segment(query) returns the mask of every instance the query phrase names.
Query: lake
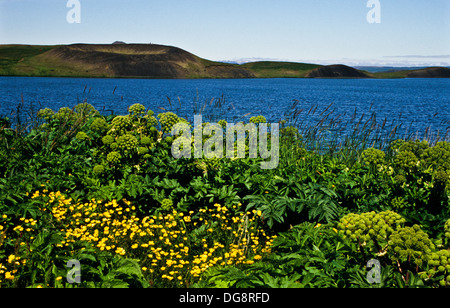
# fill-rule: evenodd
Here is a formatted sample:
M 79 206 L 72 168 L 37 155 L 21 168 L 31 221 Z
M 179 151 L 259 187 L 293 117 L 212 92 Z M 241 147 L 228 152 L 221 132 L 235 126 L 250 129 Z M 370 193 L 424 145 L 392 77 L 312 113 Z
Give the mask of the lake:
M 0 115 L 9 115 L 23 100 L 25 109 L 51 108 L 55 111 L 62 107 L 73 107 L 79 103 L 86 101 L 105 114 L 126 114 L 128 106 L 139 102 L 157 113 L 170 110 L 190 120 L 204 106 L 202 114 L 209 115 L 211 122 L 223 118 L 233 121 L 245 120 L 252 116 L 263 115 L 271 122 L 286 118 L 286 112 L 292 111 L 292 104 L 297 101 L 296 108 L 304 111 L 297 117 L 303 123 L 314 125 L 332 109 L 333 113 L 330 117 L 351 120 L 365 118 L 374 113 L 379 124 L 385 119 L 389 122 L 403 123 L 403 130 L 423 132 L 428 128 L 428 133 L 444 135 L 450 131 L 450 79 L 206 79 L 184 80 L 51 78 L 15 77 L 0 77 Z M 315 113 L 309 112 L 313 106 L 318 106 Z M 328 110 L 322 113 L 330 105 Z

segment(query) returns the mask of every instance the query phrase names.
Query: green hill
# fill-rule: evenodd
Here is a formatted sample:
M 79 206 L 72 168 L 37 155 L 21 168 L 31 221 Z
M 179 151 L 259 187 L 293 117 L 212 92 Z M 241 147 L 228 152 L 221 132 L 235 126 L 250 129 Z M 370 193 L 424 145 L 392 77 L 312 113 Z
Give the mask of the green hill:
M 0 75 L 19 76 L 90 77 L 141 78 L 244 78 L 255 77 L 250 71 L 235 65 L 205 60 L 179 48 L 168 46 L 149 44 L 114 44 L 110 45 L 90 44 L 76 44 L 64 46 L 34 46 L 8 45 L 0 46 Z

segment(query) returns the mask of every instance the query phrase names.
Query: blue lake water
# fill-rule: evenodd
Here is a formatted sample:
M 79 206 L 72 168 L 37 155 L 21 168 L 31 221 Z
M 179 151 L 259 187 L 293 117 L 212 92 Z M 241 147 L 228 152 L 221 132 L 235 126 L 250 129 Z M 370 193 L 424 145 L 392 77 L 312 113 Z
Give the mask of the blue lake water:
M 0 115 L 10 115 L 23 100 L 25 109 L 51 108 L 55 111 L 62 107 L 73 107 L 79 103 L 86 101 L 103 113 L 126 114 L 128 106 L 139 102 L 156 113 L 165 112 L 159 107 L 173 111 L 181 116 L 191 119 L 201 106 L 207 106 L 203 114 L 219 113 L 211 121 L 222 117 L 228 120 L 245 120 L 252 116 L 263 115 L 270 121 L 280 121 L 291 108 L 294 101 L 298 101 L 297 108 L 305 110 L 299 116 L 304 123 L 310 122 L 313 126 L 323 116 L 322 112 L 332 103 L 333 117 L 343 114 L 339 119 L 350 119 L 353 114 L 358 118 L 363 115 L 368 116 L 374 112 L 381 123 L 384 119 L 401 122 L 408 130 L 423 132 L 428 128 L 432 131 L 444 135 L 450 129 L 450 79 L 256 79 L 215 79 L 181 80 L 125 79 L 42 78 L 11 77 L 0 77 Z M 213 112 L 211 104 L 221 97 L 223 105 L 221 109 Z M 315 114 L 308 112 L 312 106 L 317 106 L 318 110 Z

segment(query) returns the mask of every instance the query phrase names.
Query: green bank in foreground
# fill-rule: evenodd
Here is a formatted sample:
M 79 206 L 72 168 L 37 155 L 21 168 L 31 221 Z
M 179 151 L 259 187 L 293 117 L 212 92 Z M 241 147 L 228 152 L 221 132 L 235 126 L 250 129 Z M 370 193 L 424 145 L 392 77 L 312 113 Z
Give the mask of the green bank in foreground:
M 98 287 L 162 287 L 166 288 L 225 287 L 249 288 L 346 287 L 447 287 L 450 283 L 450 223 L 449 219 L 450 179 L 450 143 L 412 140 L 395 140 L 382 147 L 362 146 L 354 140 L 340 147 L 314 148 L 305 130 L 293 125 L 289 119 L 280 123 L 280 165 L 274 170 L 260 170 L 261 159 L 243 159 L 172 158 L 171 151 L 173 137 L 168 134 L 174 124 L 188 121 L 170 112 L 155 114 L 139 104 L 130 107 L 127 114 L 120 116 L 102 116 L 87 102 L 72 108 L 57 110 L 43 109 L 25 123 L 3 117 L 0 123 L 0 286 L 4 288 L 23 287 L 45 288 Z M 261 116 L 248 119 L 258 125 L 266 120 Z

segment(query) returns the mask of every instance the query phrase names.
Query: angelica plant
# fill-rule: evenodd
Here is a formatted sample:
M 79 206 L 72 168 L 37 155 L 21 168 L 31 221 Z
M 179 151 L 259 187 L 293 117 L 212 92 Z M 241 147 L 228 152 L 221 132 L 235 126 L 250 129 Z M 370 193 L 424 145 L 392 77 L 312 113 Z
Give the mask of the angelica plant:
M 368 247 L 369 250 L 381 254 L 385 253 L 387 247 L 386 244 L 390 235 L 395 231 L 395 228 L 404 224 L 406 220 L 400 215 L 392 211 L 386 211 L 380 213 L 372 212 L 360 214 L 350 214 L 343 217 L 337 225 L 338 229 L 345 239 L 349 238 L 349 239 L 358 241 L 361 247 Z

